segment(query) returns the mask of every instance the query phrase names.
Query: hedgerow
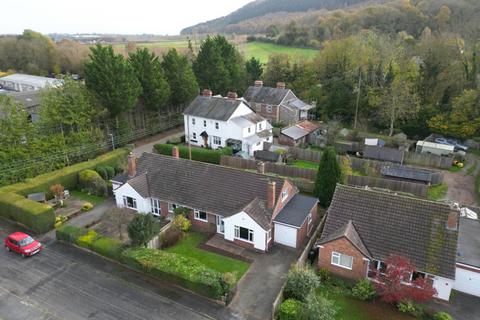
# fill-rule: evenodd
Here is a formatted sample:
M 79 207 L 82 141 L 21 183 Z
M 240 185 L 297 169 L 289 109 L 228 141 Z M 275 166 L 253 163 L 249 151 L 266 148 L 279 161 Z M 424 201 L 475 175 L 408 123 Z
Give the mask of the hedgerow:
M 232 155 L 232 149 L 228 147 L 214 150 L 210 149 L 193 147 L 191 149 L 192 156 L 192 160 L 210 163 L 215 164 L 220 164 L 220 160 L 222 155 Z M 179 154 L 181 158 L 189 159 L 189 150 L 188 146 L 167 144 L 156 144 L 154 147 L 155 151 L 159 154 L 171 156 L 173 147 L 177 147 L 179 150 Z

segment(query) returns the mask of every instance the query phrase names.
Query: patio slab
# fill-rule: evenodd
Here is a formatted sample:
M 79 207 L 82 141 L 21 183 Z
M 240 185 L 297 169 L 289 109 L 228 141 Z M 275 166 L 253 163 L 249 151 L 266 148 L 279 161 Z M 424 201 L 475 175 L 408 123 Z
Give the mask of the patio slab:
M 245 248 L 238 245 L 230 241 L 224 239 L 222 235 L 216 234 L 208 240 L 203 246 L 204 249 L 229 256 L 250 262 L 254 260 L 257 253 Z

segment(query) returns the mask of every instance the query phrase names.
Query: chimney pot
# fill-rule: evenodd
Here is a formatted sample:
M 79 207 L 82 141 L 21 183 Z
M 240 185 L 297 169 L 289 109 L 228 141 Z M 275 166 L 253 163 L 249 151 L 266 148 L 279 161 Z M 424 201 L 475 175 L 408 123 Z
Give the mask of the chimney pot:
M 204 89 L 202 93 L 202 96 L 207 97 L 212 97 L 213 94 L 211 90 L 209 89 Z
M 277 82 L 277 88 L 280 89 L 285 89 L 286 87 L 286 86 L 285 82 Z
M 275 200 L 276 194 L 276 183 L 273 181 L 269 181 L 268 185 L 267 194 L 267 208 L 269 209 L 273 209 L 275 205 L 276 199 Z
M 254 83 L 255 87 L 263 87 L 263 81 L 261 80 L 256 80 Z
M 174 146 L 172 149 L 172 156 L 176 158 L 179 158 L 179 150 L 177 146 Z
M 229 100 L 235 100 L 239 97 L 238 96 L 236 92 L 228 92 L 228 96 L 227 96 Z
M 137 172 L 136 167 L 136 159 L 135 155 L 131 152 L 130 153 L 128 156 L 128 177 L 131 178 L 135 177 Z
M 260 160 L 257 164 L 257 173 L 261 174 L 265 174 L 265 163 L 261 161 Z

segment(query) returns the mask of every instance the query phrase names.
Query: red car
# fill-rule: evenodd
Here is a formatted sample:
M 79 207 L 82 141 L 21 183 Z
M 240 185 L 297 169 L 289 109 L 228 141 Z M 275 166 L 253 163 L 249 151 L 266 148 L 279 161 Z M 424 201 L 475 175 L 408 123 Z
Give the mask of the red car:
M 15 232 L 8 236 L 4 241 L 5 246 L 7 251 L 12 251 L 22 255 L 22 257 L 26 257 L 31 256 L 41 251 L 42 247 L 41 243 L 33 238 L 27 234 L 20 232 Z

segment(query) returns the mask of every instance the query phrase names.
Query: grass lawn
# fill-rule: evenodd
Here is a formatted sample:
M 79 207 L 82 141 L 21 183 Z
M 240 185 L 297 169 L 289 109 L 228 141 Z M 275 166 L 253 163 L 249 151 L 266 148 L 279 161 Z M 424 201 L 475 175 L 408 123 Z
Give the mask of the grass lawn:
M 81 191 L 73 190 L 74 191 L 70 191 L 70 195 L 74 197 L 83 201 L 89 202 L 93 204 L 95 206 L 100 204 L 104 202 L 106 199 L 107 198 L 98 196 L 92 195 L 90 195 Z
M 221 273 L 232 272 L 237 275 L 237 279 L 238 281 L 249 268 L 249 263 L 200 249 L 197 246 L 201 243 L 206 240 L 207 236 L 203 234 L 195 232 L 188 232 L 175 246 L 165 249 L 165 251 L 178 254 L 196 259 L 208 267 Z
M 295 160 L 293 164 L 293 166 L 300 168 L 311 169 L 317 170 L 319 165 L 318 163 L 314 162 L 307 161 L 301 160 Z
M 461 171 L 463 168 L 461 168 L 457 166 L 453 166 L 447 171 L 454 173 Z
M 244 55 L 246 59 L 250 59 L 252 56 L 258 59 L 263 63 L 268 62 L 269 56 L 273 54 L 286 54 L 290 56 L 294 59 L 302 60 L 309 59 L 314 59 L 318 54 L 320 50 L 312 49 L 298 48 L 283 46 L 275 44 L 258 42 L 250 42 L 239 45 L 239 49 Z
M 430 200 L 438 200 L 444 198 L 448 190 L 448 185 L 444 183 L 445 184 L 443 184 L 432 186 L 429 187 L 427 193 L 427 198 Z

